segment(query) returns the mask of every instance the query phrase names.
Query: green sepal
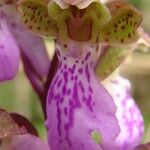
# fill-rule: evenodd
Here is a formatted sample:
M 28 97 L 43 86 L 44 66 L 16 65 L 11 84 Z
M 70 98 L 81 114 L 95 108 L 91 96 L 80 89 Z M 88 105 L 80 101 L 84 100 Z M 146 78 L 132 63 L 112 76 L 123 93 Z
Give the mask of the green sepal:
M 57 31 L 56 22 L 52 19 L 50 17 L 48 13 L 47 6 L 47 0 L 23 0 L 18 3 L 17 7 L 22 16 L 23 24 L 31 31 L 40 35 L 45 36 L 51 36 L 56 37 L 57 35 Z
M 106 24 L 100 27 L 98 33 L 99 31 L 99 35 L 98 40 L 100 43 L 105 43 L 109 45 L 122 45 L 131 44 L 135 42 L 139 37 L 138 32 L 137 34 L 137 29 L 141 23 L 142 19 L 142 16 L 140 12 L 135 9 L 137 8 L 135 8 L 126 2 L 113 1 L 113 2 L 108 3 L 108 5 L 107 5 L 111 13 L 112 17 L 110 21 Z

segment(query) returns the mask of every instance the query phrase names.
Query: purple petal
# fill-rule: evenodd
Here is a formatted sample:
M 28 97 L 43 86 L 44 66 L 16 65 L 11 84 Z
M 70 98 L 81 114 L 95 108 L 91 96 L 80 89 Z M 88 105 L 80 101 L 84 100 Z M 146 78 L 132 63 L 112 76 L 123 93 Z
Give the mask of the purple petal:
M 3 81 L 13 79 L 16 74 L 18 69 L 19 57 L 19 49 L 16 42 L 14 38 L 9 30 L 7 23 L 5 19 L 5 15 L 1 9 L 1 6 L 0 8 L 0 82 Z
M 20 47 L 21 50 L 26 56 L 32 65 L 36 72 L 39 77 L 47 76 L 50 64 L 50 61 L 47 53 L 46 50 L 43 39 L 35 35 L 34 35 L 27 31 L 22 27 L 19 14 L 16 9 L 16 6 L 12 4 L 11 4 L 7 6 L 7 18 L 9 21 L 9 26 Z
M 25 134 L 27 135 L 16 136 L 12 137 L 11 150 L 50 150 L 48 144 L 45 142 L 41 140 L 41 139 L 29 134 Z
M 104 148 L 108 149 L 110 143 L 112 147 L 112 145 L 119 132 L 119 129 L 115 115 L 116 111 L 116 108 L 111 97 L 103 87 L 98 81 L 95 76 L 94 71 L 94 67 L 92 63 L 94 63 L 96 57 L 92 57 L 95 51 L 96 47 L 87 43 L 82 44 L 82 49 L 80 50 L 81 46 L 78 42 L 76 43 L 70 42 L 70 44 L 64 46 L 57 43 L 56 48 L 57 54 L 60 61 L 59 68 L 54 78 L 49 90 L 47 102 L 47 112 L 48 118 L 46 123 L 48 130 L 48 139 L 52 150 L 60 150 L 64 149 L 69 150 L 95 150 Z M 93 131 L 97 132 L 102 139 L 97 143 L 92 139 L 92 135 Z M 84 53 L 79 55 L 74 54 L 79 52 L 79 51 Z M 69 50 L 69 53 L 67 53 L 66 46 Z M 81 58 L 71 57 L 73 56 L 77 56 Z
M 4 13 L 5 12 L 8 25 L 13 34 L 16 39 L 17 43 L 19 46 L 21 51 L 22 57 L 24 63 L 25 71 L 34 88 L 39 89 L 37 90 L 41 92 L 41 91 L 43 87 L 41 87 L 43 82 L 44 78 L 47 77 L 50 65 L 50 61 L 47 53 L 43 39 L 37 36 L 30 33 L 24 29 L 23 28 L 20 22 L 20 17 L 18 12 L 17 12 L 15 4 L 8 4 L 6 5 L 2 5 L 2 9 Z
M 118 121 L 119 119 L 119 124 L 121 131 L 119 135 L 116 140 L 116 143 L 120 150 L 121 149 L 133 149 L 133 148 L 141 143 L 144 132 L 144 127 L 143 118 L 141 113 L 139 109 L 131 95 L 131 90 L 129 81 L 123 78 L 118 75 L 119 76 L 111 77 L 111 79 L 107 82 L 105 82 L 105 86 L 106 88 L 112 96 L 116 105 L 117 105 L 117 110 L 116 114 Z

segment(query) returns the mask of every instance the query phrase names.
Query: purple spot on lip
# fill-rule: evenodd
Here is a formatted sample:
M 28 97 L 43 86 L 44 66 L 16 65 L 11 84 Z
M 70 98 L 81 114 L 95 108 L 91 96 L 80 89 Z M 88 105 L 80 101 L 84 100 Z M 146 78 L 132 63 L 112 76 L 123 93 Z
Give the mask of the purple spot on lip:
M 77 71 L 81 74 L 83 73 L 83 69 L 81 68 Z
M 74 63 L 73 67 L 68 69 L 71 74 L 73 74 L 75 70 L 76 66 Z
M 69 102 L 69 107 L 70 105 L 69 112 L 69 122 L 67 124 L 66 123 L 64 127 L 67 132 L 66 135 L 66 139 L 67 139 L 69 145 L 72 146 L 69 144 L 72 144 L 68 141 L 69 140 L 68 136 L 69 130 L 72 125 L 73 127 L 74 117 L 74 110 L 79 107 L 81 107 L 81 105 L 78 98 L 78 90 L 77 83 L 75 82 L 73 90 L 73 99 L 70 99 Z
M 79 86 L 82 92 L 84 93 L 85 91 L 83 85 L 81 81 L 79 81 Z
M 22 31 L 22 29 L 17 23 L 13 22 L 11 24 L 12 28 L 16 29 L 14 28 L 16 28 L 21 31 Z
M 86 97 L 83 95 L 83 101 L 87 101 Z
M 61 135 L 61 128 L 60 130 L 61 126 L 61 110 L 59 106 L 59 102 L 57 102 L 57 113 L 58 125 L 57 123 L 58 133 L 60 137 Z
M 65 69 L 67 69 L 67 65 L 65 63 L 64 68 Z
M 88 82 L 90 82 L 90 74 L 88 69 L 88 65 L 87 63 L 85 70 Z
M 57 87 L 60 87 L 62 82 L 62 79 L 60 79 L 57 85 Z
M 74 79 L 73 75 L 72 77 L 71 75 L 71 81 L 75 80 Z
M 57 102 L 58 99 L 58 95 L 55 95 L 54 98 Z
M 92 90 L 91 86 L 89 86 L 89 90 L 92 94 L 93 92 L 93 88 Z
M 87 54 L 85 58 L 85 60 L 88 60 L 89 56 L 90 58 L 91 52 L 87 53 Z
M 69 81 L 68 80 L 68 72 L 64 72 L 64 74 L 63 74 L 65 82 Z
M 64 99 L 62 96 L 60 99 L 60 103 L 63 103 Z
M 66 93 L 66 85 L 64 85 L 63 88 L 63 95 L 67 94 Z
M 78 78 L 78 77 L 76 74 L 75 78 L 75 82 Z
M 64 114 L 67 115 L 68 113 L 68 111 L 66 107 L 64 109 Z
M 91 105 L 92 101 L 92 96 L 90 94 L 87 101 L 87 106 L 89 107 L 90 111 L 93 111 L 92 104 Z
M 72 90 L 68 89 L 67 94 L 68 95 L 70 95 L 71 91 Z

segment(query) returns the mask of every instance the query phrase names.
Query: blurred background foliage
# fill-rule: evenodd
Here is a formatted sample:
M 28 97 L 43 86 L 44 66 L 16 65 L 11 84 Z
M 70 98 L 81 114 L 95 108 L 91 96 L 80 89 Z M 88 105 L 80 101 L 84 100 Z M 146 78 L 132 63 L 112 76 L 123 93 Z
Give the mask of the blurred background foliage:
M 46 131 L 44 127 L 44 122 L 42 112 L 39 101 L 38 102 L 38 97 L 32 88 L 23 71 L 23 69 L 22 65 L 20 65 L 20 69 L 17 75 L 14 80 L 5 82 L 5 83 L 0 84 L 0 107 L 7 110 L 9 112 L 16 112 L 21 114 L 27 117 L 34 125 L 38 130 L 40 136 L 44 138 L 46 137 Z M 150 49 L 146 48 L 145 47 L 141 45 L 136 51 L 134 51 L 130 57 L 130 62 L 123 66 L 121 70 L 123 76 L 124 76 L 130 80 L 132 84 L 133 90 L 133 95 L 141 110 L 143 114 L 145 121 L 145 135 L 143 141 L 145 142 L 150 141 Z M 145 30 L 145 31 L 150 33 L 150 0 L 129 0 L 132 4 L 136 6 L 143 14 L 143 21 L 142 26 Z M 54 42 L 50 39 L 46 39 L 47 47 L 48 45 L 49 53 L 50 57 L 52 57 L 53 53 Z

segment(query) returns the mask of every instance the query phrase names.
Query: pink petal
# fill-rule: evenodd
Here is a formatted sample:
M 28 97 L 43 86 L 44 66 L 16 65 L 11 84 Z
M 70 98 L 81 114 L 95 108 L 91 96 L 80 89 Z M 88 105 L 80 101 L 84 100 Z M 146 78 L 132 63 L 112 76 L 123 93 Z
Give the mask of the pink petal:
M 21 50 L 26 56 L 32 65 L 36 72 L 39 76 L 40 77 L 47 76 L 50 65 L 50 61 L 47 53 L 46 50 L 44 42 L 42 38 L 32 34 L 24 29 L 21 24 L 20 17 L 15 5 L 14 4 L 10 4 L 9 6 L 8 4 L 5 10 L 7 14 L 7 18 L 8 20 L 9 26 L 13 34 L 16 39 L 17 42 L 20 47 Z
M 32 34 L 24 29 L 23 28 L 20 22 L 20 17 L 18 12 L 17 12 L 15 4 L 9 4 L 5 5 L 2 5 L 2 9 L 4 13 L 5 12 L 8 25 L 13 34 L 16 39 L 17 43 L 19 46 L 21 51 L 22 57 L 24 63 L 25 69 L 25 71 L 34 88 L 39 89 L 37 90 L 41 92 L 43 89 L 42 85 L 44 78 L 46 78 L 47 77 L 50 66 L 50 62 L 45 46 L 43 39 L 37 36 Z
M 3 11 L 1 10 L 1 6 L 0 8 L 0 82 L 3 81 L 13 79 L 16 74 L 18 69 L 19 57 L 19 49 L 17 44 L 8 27 L 7 23 L 5 19 L 5 15 Z
M 123 78 L 118 75 L 119 76 L 110 77 L 110 79 L 104 84 L 106 88 L 112 96 L 117 107 L 117 110 L 116 115 L 119 122 L 119 124 L 121 131 L 116 140 L 116 143 L 120 150 L 124 149 L 128 149 L 126 150 L 133 149 L 133 148 L 141 143 L 144 132 L 144 124 L 142 115 L 131 94 L 131 89 L 129 81 Z
M 56 74 L 50 87 L 47 102 L 47 112 L 48 118 L 46 123 L 48 130 L 48 139 L 52 150 L 60 150 L 64 149 L 69 150 L 95 150 L 104 148 L 108 149 L 109 146 L 113 147 L 113 143 L 119 132 L 119 130 L 116 117 L 115 116 L 116 108 L 111 97 L 95 77 L 94 70 L 94 62 L 96 61 L 96 57 L 92 57 L 95 51 L 96 47 L 88 43 L 81 44 L 77 43 L 70 42 L 69 44 L 64 46 L 57 43 L 56 48 L 60 62 L 58 71 Z M 98 144 L 93 140 L 91 135 L 93 131 L 98 132 L 102 138 L 102 139 Z M 65 49 L 68 48 L 69 52 Z

